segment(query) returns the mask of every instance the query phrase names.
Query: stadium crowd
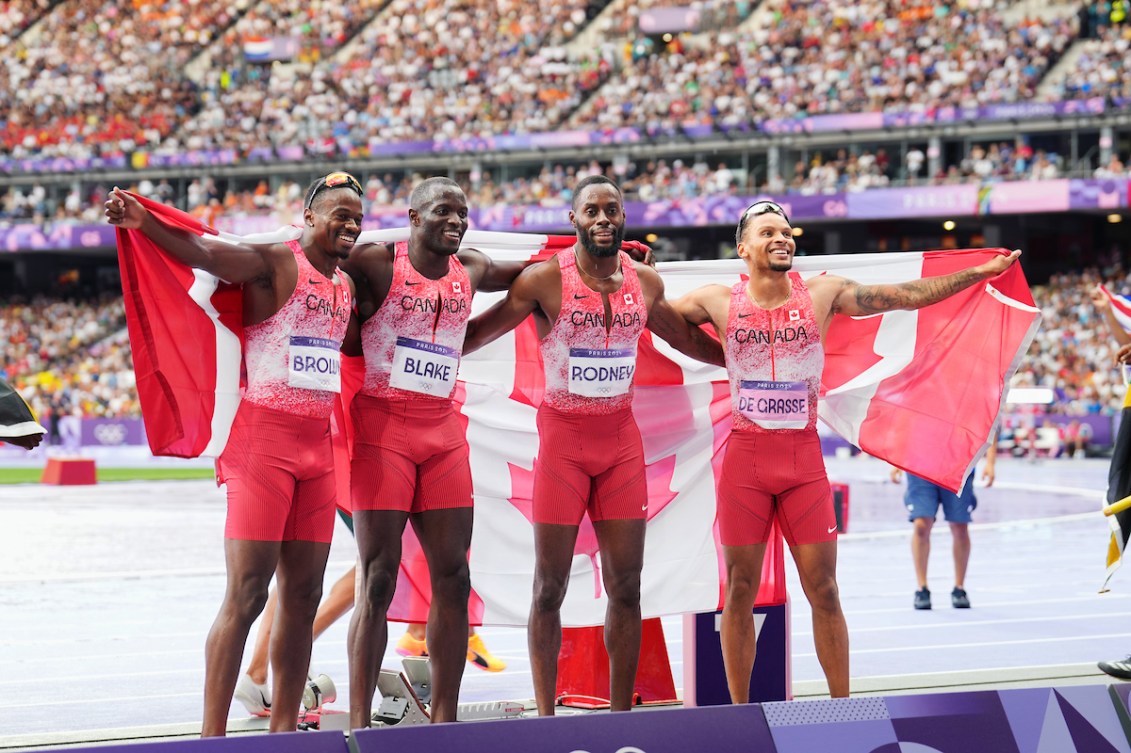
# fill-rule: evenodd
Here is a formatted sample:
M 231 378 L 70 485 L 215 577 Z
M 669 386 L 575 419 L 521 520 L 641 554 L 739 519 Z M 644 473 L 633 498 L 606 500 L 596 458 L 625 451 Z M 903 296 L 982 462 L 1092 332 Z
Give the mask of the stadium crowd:
M 21 0 L 0 16 L 0 156 L 16 158 L 158 154 L 197 149 L 236 149 L 244 158 L 257 149 L 300 149 L 295 155 L 365 155 L 370 144 L 433 138 L 445 140 L 547 131 L 563 128 L 602 129 L 626 126 L 654 130 L 693 124 L 746 129 L 766 119 L 879 110 L 929 111 L 945 106 L 1035 100 L 1038 83 L 1075 41 L 1083 22 L 1091 35 L 1080 64 L 1047 95 L 1054 99 L 1129 95 L 1129 25 L 1098 25 L 1086 15 L 1044 19 L 1011 16 L 1008 0 L 967 0 L 939 5 L 921 0 L 698 2 L 704 32 L 662 40 L 639 31 L 639 14 L 655 3 L 618 3 L 603 15 L 609 0 L 365 0 L 353 4 L 200 0 L 188 3 L 129 0 Z M 595 36 L 578 46 L 570 43 L 594 23 Z M 271 65 L 278 54 L 292 65 Z
M 88 417 L 116 417 L 140 415 L 129 343 L 125 333 L 125 309 L 121 296 L 108 296 L 92 301 L 40 297 L 27 302 L 14 302 L 0 307 L 0 340 L 4 347 L 5 358 L 0 364 L 0 377 L 12 383 L 39 415 L 47 420 L 64 415 Z

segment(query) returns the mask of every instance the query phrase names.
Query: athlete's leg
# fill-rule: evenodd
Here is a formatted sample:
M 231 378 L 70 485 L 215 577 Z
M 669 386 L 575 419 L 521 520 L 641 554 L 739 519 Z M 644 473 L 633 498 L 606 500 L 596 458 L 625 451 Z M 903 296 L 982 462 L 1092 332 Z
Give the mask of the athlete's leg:
M 816 653 L 827 679 L 830 695 L 834 697 L 847 697 L 849 693 L 849 645 L 847 627 L 841 607 L 836 579 L 837 544 L 835 540 L 809 544 L 800 544 L 791 547 L 801 583 L 806 596 L 811 605 Z
M 202 736 L 221 736 L 226 733 L 227 719 L 247 638 L 252 624 L 262 611 L 267 601 L 269 587 L 279 556 L 280 542 L 225 539 L 225 554 L 227 573 L 226 591 L 219 613 L 208 634 L 205 649 L 205 682 Z
M 949 523 L 953 541 L 952 547 L 955 573 L 955 586 L 964 589 L 964 581 L 969 561 L 971 550 L 971 543 L 967 523 Z
M 919 589 L 927 588 L 927 578 L 930 549 L 930 538 L 935 518 L 927 517 L 916 517 L 913 522 L 913 534 L 911 542 L 911 547 L 914 567 Z
M 631 709 L 640 651 L 641 635 L 640 583 L 644 549 L 646 520 L 640 519 L 624 520 L 601 520 L 593 522 L 601 555 L 602 579 L 608 598 L 604 635 L 606 648 L 610 658 L 610 703 L 612 712 Z
M 766 543 L 723 547 L 727 581 L 720 636 L 727 683 L 732 703 L 748 703 L 750 681 L 756 653 L 756 639 L 752 612 L 760 584 Z
M 371 722 L 373 698 L 381 663 L 387 644 L 387 612 L 393 598 L 401 556 L 401 537 L 409 516 L 405 510 L 354 510 L 354 525 L 359 554 L 357 570 L 357 601 L 348 634 L 350 680 L 350 728 L 368 727 Z
M 560 610 L 565 596 L 579 526 L 569 525 L 534 523 L 535 547 L 535 569 L 532 604 L 528 625 L 528 643 L 535 697 L 540 716 L 554 715 L 558 657 L 562 638 Z
M 275 616 L 278 598 L 276 590 L 272 589 L 269 594 L 265 607 L 263 611 L 252 654 L 246 674 L 258 685 L 265 685 L 268 679 L 269 659 L 269 648 L 273 623 Z
M 429 566 L 432 595 L 426 632 L 427 647 L 432 669 L 432 697 L 430 714 L 432 723 L 455 721 L 459 693 L 467 652 L 468 616 L 468 600 L 470 593 L 468 557 L 473 525 L 473 507 L 461 507 L 413 513 L 411 519 Z
M 312 643 L 312 627 L 322 594 L 323 582 L 330 544 L 311 541 L 294 540 L 284 542 L 281 547 L 277 573 L 278 607 L 271 645 L 271 661 L 274 677 L 270 732 L 296 730 L 298 712 L 309 669 Z

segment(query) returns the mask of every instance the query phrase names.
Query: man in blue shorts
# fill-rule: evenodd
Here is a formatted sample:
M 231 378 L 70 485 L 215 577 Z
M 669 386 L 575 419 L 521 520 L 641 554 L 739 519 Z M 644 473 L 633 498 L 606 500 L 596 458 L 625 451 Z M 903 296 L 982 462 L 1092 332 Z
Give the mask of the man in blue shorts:
M 930 551 L 930 536 L 940 506 L 951 529 L 955 577 L 951 598 L 952 607 L 969 609 L 970 603 L 964 584 L 971 548 L 968 527 L 977 502 L 973 492 L 973 472 L 967 479 L 959 495 L 931 482 L 908 473 L 904 500 L 914 527 L 911 546 L 918 585 L 913 604 L 916 610 L 928 610 L 932 608 L 930 591 L 927 582 L 927 569 Z M 982 477 L 987 487 L 992 485 L 995 477 L 996 445 L 996 432 L 986 454 Z M 898 483 L 902 471 L 893 468 L 891 474 L 892 481 Z

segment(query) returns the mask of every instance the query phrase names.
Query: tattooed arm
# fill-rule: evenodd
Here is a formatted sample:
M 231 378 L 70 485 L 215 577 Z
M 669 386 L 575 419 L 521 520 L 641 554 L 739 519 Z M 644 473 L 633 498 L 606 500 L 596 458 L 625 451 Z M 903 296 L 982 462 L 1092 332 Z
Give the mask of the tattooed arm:
M 823 298 L 827 296 L 830 304 L 830 312 L 856 316 L 870 315 L 895 310 L 914 310 L 936 303 L 982 281 L 999 275 L 1012 265 L 1022 252 L 1016 250 L 1008 254 L 998 255 L 983 264 L 948 275 L 920 279 L 898 284 L 865 285 L 843 278 L 831 276 L 812 279 L 811 291 Z

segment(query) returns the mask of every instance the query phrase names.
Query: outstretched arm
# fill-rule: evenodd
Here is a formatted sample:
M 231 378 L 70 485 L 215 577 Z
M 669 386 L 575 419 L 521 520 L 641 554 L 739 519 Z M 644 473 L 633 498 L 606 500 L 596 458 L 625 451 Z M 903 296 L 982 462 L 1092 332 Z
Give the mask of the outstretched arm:
M 159 221 L 134 197 L 115 187 L 105 203 L 105 214 L 110 224 L 126 229 L 138 229 L 180 262 L 192 267 L 202 269 L 230 283 L 242 283 L 267 276 L 271 270 L 262 252 L 269 246 L 251 246 L 204 238 L 191 232 L 170 228 Z
M 536 311 L 539 305 L 535 271 L 539 268 L 535 266 L 527 269 L 514 280 L 505 298 L 469 321 L 465 338 L 463 352 L 466 355 L 488 344 L 517 326 L 528 316 Z
M 1110 300 L 1098 283 L 1089 293 L 1095 307 L 1100 311 L 1112 335 L 1121 346 L 1131 344 L 1131 335 L 1125 330 L 1116 317 Z
M 664 296 L 664 284 L 658 273 L 646 267 L 638 270 L 642 285 L 647 287 L 652 294 L 652 303 L 649 310 L 647 326 L 655 334 L 686 355 L 701 361 L 719 366 L 725 366 L 725 356 L 720 342 L 701 329 L 698 325 L 711 320 L 708 312 L 701 306 L 703 312 L 697 313 L 695 304 L 681 300 L 681 307 L 689 309 L 690 319 L 675 308 Z
M 836 277 L 813 278 L 818 285 L 836 285 L 831 312 L 855 316 L 863 316 L 895 310 L 914 310 L 939 302 L 979 282 L 999 275 L 1015 262 L 1021 252 L 1016 250 L 1006 255 L 999 255 L 980 265 L 948 275 L 920 279 L 897 284 L 864 285 L 848 279 Z

